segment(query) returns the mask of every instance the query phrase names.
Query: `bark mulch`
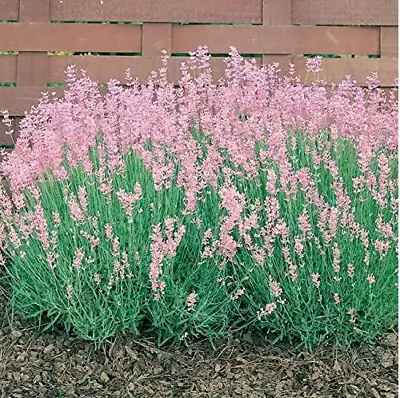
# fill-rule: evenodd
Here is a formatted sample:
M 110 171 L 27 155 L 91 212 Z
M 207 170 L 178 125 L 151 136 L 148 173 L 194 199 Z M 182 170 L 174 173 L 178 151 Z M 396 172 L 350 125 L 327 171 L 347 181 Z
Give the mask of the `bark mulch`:
M 254 398 L 269 397 L 336 397 L 354 398 L 352 397 L 397 398 L 398 370 L 398 335 L 393 333 L 388 334 L 375 346 L 362 346 L 338 354 L 328 347 L 312 355 L 306 352 L 295 353 L 288 347 L 267 345 L 262 336 L 245 335 L 240 337 L 224 338 L 213 347 L 207 342 L 199 342 L 189 347 L 158 349 L 153 342 L 143 339 L 139 341 L 127 338 L 117 338 L 99 350 L 94 350 L 94 345 L 56 332 L 49 334 L 35 335 L 34 331 L 23 327 L 16 321 L 10 321 L 7 307 L 0 300 L 0 318 L 5 319 L 0 329 L 0 397 L 14 398 L 113 397 L 219 397 L 223 398 L 246 397 Z

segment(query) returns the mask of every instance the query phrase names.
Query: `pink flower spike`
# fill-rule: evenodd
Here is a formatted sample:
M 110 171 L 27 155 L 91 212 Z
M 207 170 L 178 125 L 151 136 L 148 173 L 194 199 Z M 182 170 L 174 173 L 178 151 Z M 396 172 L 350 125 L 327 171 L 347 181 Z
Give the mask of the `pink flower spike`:
M 273 303 L 267 304 L 265 308 L 261 308 L 257 313 L 257 319 L 260 320 L 265 316 L 271 315 L 273 311 L 277 308 L 276 303 L 272 302 Z
M 67 299 L 70 300 L 72 299 L 73 291 L 73 287 L 70 283 L 67 287 L 66 292 Z
M 313 274 L 311 275 L 312 281 L 314 285 L 317 289 L 320 287 L 320 275 L 318 274 Z
M 187 302 L 186 300 L 187 306 L 187 310 L 188 312 L 192 311 L 195 307 L 197 300 L 197 294 L 195 292 L 191 292 L 187 298 Z
M 340 304 L 341 300 L 341 299 L 338 293 L 335 293 L 334 296 L 334 300 L 336 304 Z
M 270 285 L 271 291 L 273 296 L 276 297 L 280 297 L 283 291 L 279 282 L 271 280 Z
M 354 265 L 352 264 L 348 264 L 348 268 L 347 273 L 350 278 L 353 278 L 354 274 Z

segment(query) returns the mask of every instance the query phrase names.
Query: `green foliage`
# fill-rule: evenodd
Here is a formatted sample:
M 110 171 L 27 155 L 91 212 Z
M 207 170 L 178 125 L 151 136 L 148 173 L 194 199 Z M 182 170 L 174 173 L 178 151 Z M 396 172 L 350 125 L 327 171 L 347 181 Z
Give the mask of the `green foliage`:
M 156 190 L 152 175 L 132 150 L 123 159 L 125 167 L 120 173 L 105 169 L 103 178 L 112 188 L 109 194 L 104 194 L 98 174 L 85 172 L 82 167 L 70 168 L 68 180 L 56 180 L 50 171 L 37 185 L 50 239 L 55 239 L 46 249 L 35 232 L 23 238 L 21 228 L 15 225 L 22 243 L 19 247 L 9 240 L 10 264 L 7 268 L 13 306 L 23 318 L 46 328 L 59 324 L 83 338 L 100 342 L 117 333 L 132 332 L 140 335 L 145 331 L 156 334 L 159 344 L 200 336 L 212 338 L 223 335 L 233 329 L 252 327 L 263 330 L 272 337 L 312 349 L 316 344 L 327 342 L 345 346 L 353 342 L 371 341 L 384 330 L 397 324 L 397 267 L 394 241 L 385 257 L 379 255 L 372 244 L 367 249 L 348 227 L 339 226 L 332 242 L 326 242 L 318 226 L 320 211 L 314 203 L 310 203 L 301 189 L 289 197 L 281 192 L 276 195 L 282 217 L 290 231 L 288 243 L 278 236 L 273 243 L 273 252 L 265 258 L 264 265 L 256 264 L 254 247 L 265 249 L 262 232 L 270 220 L 265 202 L 272 197 L 266 186 L 268 169 L 274 169 L 278 177 L 277 187 L 281 185 L 281 170 L 272 162 L 259 164 L 259 173 L 256 179 L 232 176 L 233 188 L 246 197 L 241 219 L 246 220 L 253 212 L 257 213 L 258 224 L 249 231 L 254 249 L 247 245 L 236 226 L 231 235 L 240 245 L 234 259 L 226 261 L 217 250 L 209 257 L 202 256 L 204 249 L 213 245 L 202 242 L 206 231 L 212 231 L 212 241 L 217 243 L 228 212 L 222 207 L 220 189 L 229 179 L 225 170 L 221 170 L 218 189 L 207 186 L 193 214 L 185 214 L 185 194 L 174 180 L 170 187 Z M 397 215 L 392 209 L 390 199 L 385 207 L 379 207 L 369 191 L 355 192 L 353 178 L 360 175 L 354 143 L 342 139 L 331 141 L 327 132 L 312 142 L 299 131 L 287 146 L 294 171 L 307 167 L 320 196 L 331 206 L 337 205 L 338 198 L 332 188 L 332 175 L 324 163 L 316 164 L 310 153 L 327 147 L 343 181 L 343 186 L 351 201 L 355 218 L 362 229 L 368 231 L 371 242 L 379 238 L 376 226 L 378 216 L 397 227 Z M 162 234 L 168 239 L 167 218 L 176 219 L 175 229 L 184 225 L 185 231 L 174 255 L 163 257 L 161 279 L 165 284 L 165 290 L 157 297 L 152 289 L 149 274 L 153 257 L 154 225 L 160 225 Z M 72 195 L 78 198 L 81 187 L 85 188 L 88 205 L 84 221 L 76 222 L 72 217 L 69 201 Z M 301 236 L 297 219 L 304 213 L 309 214 L 313 239 L 307 237 L 302 256 L 295 249 L 295 238 Z M 126 214 L 117 194 L 120 189 L 130 193 L 138 182 L 142 188 L 142 197 L 134 203 L 131 215 Z M 21 217 L 34 213 L 38 203 L 31 192 L 26 191 L 26 207 L 19 212 Z M 292 279 L 283 253 L 287 247 L 298 277 Z M 276 307 L 270 315 L 257 317 L 257 313 L 269 303 L 275 303 Z M 340 248 L 340 270 L 336 272 L 333 266 L 335 245 Z M 118 237 L 117 248 L 105 232 L 107 224 L 112 226 L 113 236 Z M 73 267 L 78 248 L 84 253 L 81 266 Z M 99 154 L 94 150 L 92 156 L 95 172 L 99 171 Z M 283 294 L 274 295 L 270 285 L 274 281 L 279 284 Z M 193 292 L 197 295 L 193 309 L 188 308 L 187 298 Z M 99 239 L 99 244 L 94 247 L 84 233 Z M 351 323 L 349 309 L 355 309 L 356 322 Z M 348 264 L 354 264 L 354 277 L 348 275 Z M 320 287 L 316 287 L 312 277 L 319 274 Z M 49 256 L 54 255 L 54 267 L 49 267 Z M 60 214 L 60 225 L 55 221 L 54 211 Z M 371 284 L 368 280 L 372 273 L 377 281 Z M 367 250 L 369 254 L 369 265 L 364 264 Z M 340 304 L 332 298 L 339 294 Z M 397 174 L 397 162 L 391 171 Z M 203 139 L 200 133 L 196 136 L 199 142 Z

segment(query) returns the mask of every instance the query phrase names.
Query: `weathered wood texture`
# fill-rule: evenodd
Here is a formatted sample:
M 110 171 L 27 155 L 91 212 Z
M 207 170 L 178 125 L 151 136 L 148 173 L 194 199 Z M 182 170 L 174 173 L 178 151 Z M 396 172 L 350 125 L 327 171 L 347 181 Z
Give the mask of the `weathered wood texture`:
M 207 45 L 212 53 L 220 55 L 228 52 L 230 46 L 234 46 L 243 54 L 256 55 L 259 63 L 280 62 L 282 70 L 286 70 L 290 61 L 295 64 L 298 75 L 306 77 L 305 55 L 322 54 L 337 54 L 343 57 L 324 59 L 321 77 L 336 82 L 349 73 L 361 84 L 372 70 L 378 72 L 382 87 L 389 88 L 397 75 L 398 55 L 398 0 L 155 0 L 0 0 L 0 109 L 7 108 L 14 117 L 20 117 L 32 106 L 43 91 L 55 91 L 62 96 L 62 89 L 48 87 L 56 83 L 63 83 L 65 67 L 71 64 L 87 71 L 90 76 L 104 84 L 111 78 L 124 79 L 126 69 L 131 68 L 133 75 L 144 83 L 149 73 L 160 66 L 160 52 L 164 49 L 171 55 L 169 77 L 175 81 L 179 79 L 179 67 L 182 61 L 187 60 L 187 53 L 200 45 Z M 224 68 L 222 57 L 212 59 L 212 66 L 217 78 L 222 76 Z M 6 134 L 4 127 L 0 122 L 0 145 L 12 145 L 14 138 Z M 17 122 L 13 128 L 18 131 Z

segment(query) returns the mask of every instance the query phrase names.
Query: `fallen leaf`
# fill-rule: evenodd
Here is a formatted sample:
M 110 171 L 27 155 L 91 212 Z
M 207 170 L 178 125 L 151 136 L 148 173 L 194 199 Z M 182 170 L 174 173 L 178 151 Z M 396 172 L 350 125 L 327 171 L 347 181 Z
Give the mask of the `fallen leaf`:
M 132 361 L 136 361 L 138 360 L 138 356 L 137 355 L 130 347 L 126 346 L 124 347 L 127 354 L 131 359 Z
M 134 391 L 135 389 L 135 384 L 131 382 L 128 384 L 128 390 L 130 391 Z
M 47 355 L 48 354 L 52 352 L 56 348 L 54 344 L 50 344 L 48 345 L 44 348 L 43 353 Z
M 385 346 L 389 347 L 394 348 L 398 347 L 398 339 L 396 334 L 394 333 L 389 333 L 384 337 L 382 342 Z
M 13 330 L 11 333 L 12 337 L 16 339 L 18 339 L 22 336 L 22 332 L 18 330 Z
M 381 365 L 385 368 L 389 368 L 389 367 L 393 366 L 394 362 L 393 359 L 393 355 L 392 355 L 389 353 L 385 352 L 380 360 Z
M 334 363 L 333 370 L 336 372 L 341 372 L 341 370 L 342 370 L 340 365 L 338 361 L 336 359 Z
M 107 383 L 110 379 L 108 375 L 106 374 L 108 373 L 102 372 L 100 376 L 100 380 L 104 383 Z

